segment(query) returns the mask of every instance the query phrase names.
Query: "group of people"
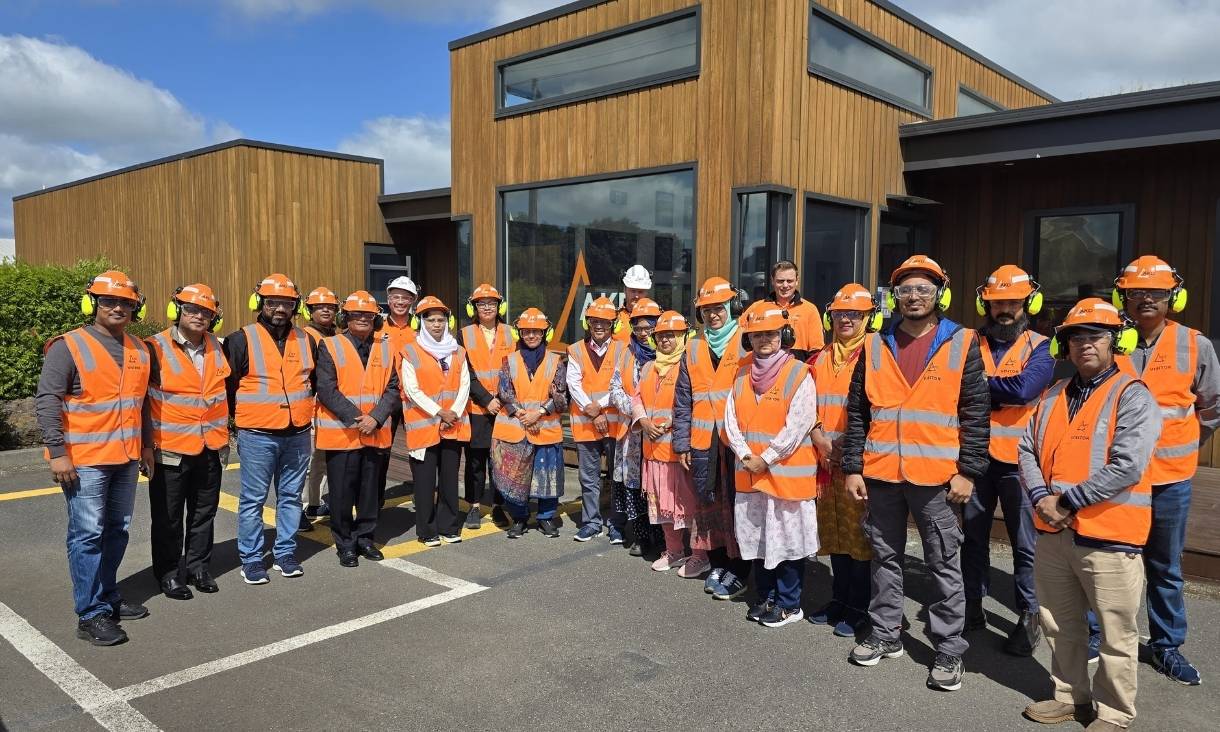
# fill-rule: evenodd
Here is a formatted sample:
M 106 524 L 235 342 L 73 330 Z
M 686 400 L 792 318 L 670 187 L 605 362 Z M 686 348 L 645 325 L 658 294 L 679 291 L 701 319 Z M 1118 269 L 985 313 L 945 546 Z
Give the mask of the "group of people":
M 1146 593 L 1154 667 L 1182 684 L 1200 684 L 1200 675 L 1181 653 L 1187 630 L 1180 561 L 1198 447 L 1220 421 L 1220 365 L 1209 339 L 1167 318 L 1186 306 L 1182 277 L 1157 257 L 1139 257 L 1117 277 L 1112 301 L 1082 299 L 1047 338 L 1029 327 L 1044 301 L 1036 281 L 1015 265 L 1000 266 L 977 290 L 976 308 L 986 325 L 976 332 L 943 316 L 951 298 L 949 275 L 933 259 L 917 254 L 893 270 L 882 303 L 860 283 L 846 284 L 821 311 L 797 291 L 798 268 L 787 260 L 773 265 L 771 293 L 750 305 L 726 279 L 712 276 L 698 290 L 691 321 L 649 298 L 651 275 L 639 264 L 625 272 L 622 306 L 599 296 L 580 315 L 584 338 L 557 352 L 550 317 L 532 306 L 508 323 L 508 304 L 495 287 L 482 283 L 468 296 L 460 332 L 452 309 L 402 276 L 387 288 L 388 316 L 369 292 L 356 291 L 342 301 L 324 287 L 302 296 L 293 281 L 276 273 L 259 282 L 249 300 L 257 321 L 218 340 L 221 310 L 212 289 L 200 283 L 178 288 L 168 306 L 169 328 L 143 343 L 124 332 L 146 309 L 136 285 L 123 272 L 107 271 L 90 282 L 81 307 L 94 322 L 49 341 L 36 404 L 51 469 L 68 501 L 68 551 L 80 637 L 104 646 L 127 640 L 121 622 L 148 614 L 119 595 L 115 578 L 127 541 L 137 470 L 150 477 L 154 571 L 165 595 L 178 600 L 219 589 L 208 571 L 214 518 L 232 421 L 241 464 L 237 543 L 246 584 L 267 583 L 261 509 L 273 485 L 277 508 L 272 570 L 297 578 L 296 535 L 326 513 L 342 567 L 383 558 L 374 541 L 391 445 L 401 426 L 412 468 L 417 540 L 429 546 L 460 542 L 462 529 L 480 527 L 486 505 L 511 540 L 535 530 L 558 538 L 556 515 L 564 490 L 564 414 L 576 448 L 581 507 L 575 541 L 605 538 L 651 560 L 651 569 L 702 580 L 714 599 L 731 600 L 755 587 L 746 618 L 774 629 L 806 618 L 801 599 L 807 557 L 830 555 L 832 599 L 806 619 L 858 640 L 848 660 L 865 667 L 903 654 L 904 563 L 908 516 L 914 518 L 935 592 L 926 614 L 936 653 L 926 684 L 943 691 L 961 688 L 968 632 L 988 624 L 982 603 L 990 591 L 989 537 L 998 504 L 1012 545 L 1017 624 L 1002 646 L 1011 655 L 1031 656 L 1044 636 L 1051 648 L 1055 698 L 1030 704 L 1024 715 L 1045 724 L 1077 719 L 1095 730 L 1128 728 L 1135 716 L 1139 605 Z M 465 513 L 458 506 L 458 466 L 464 456 Z M 1075 374 L 1053 382 L 1057 360 L 1073 365 Z

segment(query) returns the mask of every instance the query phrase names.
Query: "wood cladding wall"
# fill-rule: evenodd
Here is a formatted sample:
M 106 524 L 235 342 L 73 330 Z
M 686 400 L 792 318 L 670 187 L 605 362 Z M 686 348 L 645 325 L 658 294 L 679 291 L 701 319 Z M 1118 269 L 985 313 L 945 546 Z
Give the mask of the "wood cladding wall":
M 150 301 L 150 317 L 164 321 L 164 306 L 176 287 L 200 280 L 214 287 L 225 312 L 225 331 L 252 321 L 245 302 L 253 286 L 269 272 L 280 271 L 294 279 L 303 292 L 324 284 L 341 295 L 364 286 L 364 242 L 390 242 L 377 202 L 381 189 L 381 167 L 377 164 L 240 145 L 148 167 L 18 200 L 14 205 L 17 255 L 22 261 L 67 263 L 103 255 L 127 269 Z
M 453 178 L 453 212 L 473 215 L 474 277 L 491 281 L 496 277 L 496 186 L 544 181 L 695 161 L 698 165 L 696 276 L 729 273 L 732 187 L 766 183 L 884 205 L 886 194 L 904 193 L 897 125 L 921 119 L 917 115 L 811 75 L 808 71 L 809 0 L 703 0 L 701 4 L 701 70 L 698 78 L 495 120 L 496 61 L 692 6 L 691 0 L 617 0 L 581 10 L 451 51 Z M 827 0 L 821 5 L 934 67 L 932 99 L 935 117 L 952 116 L 959 82 L 1012 108 L 1040 104 L 1047 100 L 866 0 Z M 797 240 L 803 228 L 803 205 L 796 206 Z

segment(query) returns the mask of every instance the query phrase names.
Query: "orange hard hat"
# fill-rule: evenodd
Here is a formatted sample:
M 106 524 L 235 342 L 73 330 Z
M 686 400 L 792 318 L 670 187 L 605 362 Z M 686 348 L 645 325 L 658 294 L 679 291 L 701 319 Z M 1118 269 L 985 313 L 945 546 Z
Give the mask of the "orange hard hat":
M 844 286 L 837 292 L 826 308 L 827 311 L 869 311 L 876 307 L 872 294 L 868 289 L 857 283 L 851 283 Z
M 305 302 L 306 305 L 310 306 L 326 304 L 338 305 L 338 299 L 334 292 L 323 286 L 320 286 L 308 293 Z
M 1056 334 L 1074 327 L 1085 327 L 1095 329 L 1115 330 L 1124 328 L 1126 324 L 1118 309 L 1111 304 L 1097 297 L 1082 299 L 1066 315 L 1062 323 L 1055 328 Z
M 434 296 L 428 295 L 419 301 L 415 307 L 415 312 L 417 316 L 421 316 L 431 310 L 444 310 L 447 314 L 451 311 L 440 299 Z
M 652 317 L 657 318 L 661 317 L 662 312 L 659 306 L 653 299 L 642 297 L 635 302 L 630 312 L 630 319 L 645 317 Z
M 349 313 L 353 312 L 376 313 L 380 312 L 380 308 L 378 304 L 371 294 L 364 290 L 358 290 L 348 295 L 342 306 L 342 310 Z
M 550 326 L 550 322 L 548 318 L 542 311 L 537 308 L 531 307 L 522 312 L 519 316 L 515 324 L 516 328 L 520 330 L 533 329 L 546 331 Z
M 909 273 L 923 272 L 939 280 L 942 285 L 949 285 L 949 277 L 942 267 L 933 259 L 925 255 L 920 254 L 909 257 L 894 270 L 890 279 L 890 286 L 898 285 L 900 279 Z
M 1181 285 L 1181 279 L 1173 267 L 1163 260 L 1153 255 L 1146 255 L 1138 258 L 1129 264 L 1115 281 L 1115 286 L 1120 289 L 1136 289 L 1134 288 L 1173 290 Z
M 660 315 L 654 330 L 654 334 L 669 332 L 679 332 L 686 333 L 689 329 L 689 325 L 685 317 L 681 314 L 675 311 L 669 310 Z
M 482 299 L 495 299 L 501 301 L 504 299 L 495 287 L 487 283 L 482 283 L 475 288 L 468 299 L 472 302 Z
M 195 283 L 180 288 L 174 293 L 173 298 L 182 303 L 191 303 L 215 313 L 219 312 L 220 307 L 218 300 L 209 286 L 201 283 Z
M 600 296 L 592 301 L 586 308 L 584 314 L 584 319 L 592 318 L 596 318 L 608 321 L 614 321 L 617 317 L 618 309 L 608 297 L 604 296 Z
M 752 307 L 743 315 L 741 329 L 744 333 L 777 331 L 791 324 L 786 310 L 778 307 L 769 307 L 765 306 Z
M 695 304 L 697 308 L 728 302 L 736 296 L 737 292 L 728 280 L 721 277 L 711 277 L 705 281 L 698 291 Z
M 274 273 L 265 277 L 254 290 L 257 294 L 264 297 L 277 297 L 299 299 L 300 295 L 296 285 L 285 275 L 278 273 Z
M 87 287 L 87 292 L 97 296 L 114 296 L 138 302 L 140 298 L 139 287 L 126 274 L 117 270 L 108 270 L 94 277 Z
M 1033 280 L 1029 274 L 1016 265 L 1002 265 L 989 276 L 979 292 L 979 297 L 984 301 L 1007 300 L 1019 300 L 1027 298 L 1035 292 L 1036 288 Z

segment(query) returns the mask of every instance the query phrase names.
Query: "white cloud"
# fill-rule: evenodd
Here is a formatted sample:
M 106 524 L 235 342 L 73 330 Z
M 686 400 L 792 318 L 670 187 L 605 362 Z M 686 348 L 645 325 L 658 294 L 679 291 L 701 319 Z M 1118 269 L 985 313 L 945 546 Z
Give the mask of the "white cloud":
M 411 20 L 438 23 L 458 21 L 483 21 L 492 26 L 513 21 L 563 4 L 568 0 L 448 0 L 440 5 L 433 0 L 223 0 L 223 4 L 231 11 L 252 20 L 262 20 L 286 16 L 304 19 L 330 11 L 362 6 L 381 11 L 389 15 Z
M 1220 45 L 1215 42 L 1215 30 L 1220 27 L 1220 3 L 1210 0 L 1059 0 L 1052 3 L 1023 0 L 897 0 L 898 4 L 963 43 L 1063 99 L 1070 99 L 1220 79 Z
M 382 158 L 385 162 L 386 192 L 397 192 L 448 186 L 450 181 L 450 124 L 448 119 L 435 119 L 424 116 L 404 117 L 387 116 L 366 121 L 359 132 L 341 141 L 338 147 L 341 152 Z
M 15 240 L 12 238 L 0 238 L 0 262 L 1 262 L 7 259 L 15 259 Z

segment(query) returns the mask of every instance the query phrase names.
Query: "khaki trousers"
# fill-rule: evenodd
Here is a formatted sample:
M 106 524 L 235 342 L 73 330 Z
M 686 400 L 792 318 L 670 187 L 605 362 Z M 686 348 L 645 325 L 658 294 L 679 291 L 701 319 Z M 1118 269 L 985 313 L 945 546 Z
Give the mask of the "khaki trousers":
M 1075 531 L 1066 529 L 1057 533 L 1040 533 L 1036 545 L 1034 568 L 1035 588 L 1041 605 L 1040 618 L 1052 656 L 1051 674 L 1055 685 L 1055 700 L 1072 704 L 1096 704 L 1099 719 L 1124 727 L 1129 727 L 1136 715 L 1135 703 L 1138 668 L 1138 633 L 1137 618 L 1142 595 L 1144 568 L 1140 554 L 1108 551 L 1075 545 Z M 1091 684 L 1088 667 L 1088 632 L 1086 613 L 1089 608 L 1094 610 L 1101 628 L 1102 642 L 1099 668 Z

